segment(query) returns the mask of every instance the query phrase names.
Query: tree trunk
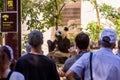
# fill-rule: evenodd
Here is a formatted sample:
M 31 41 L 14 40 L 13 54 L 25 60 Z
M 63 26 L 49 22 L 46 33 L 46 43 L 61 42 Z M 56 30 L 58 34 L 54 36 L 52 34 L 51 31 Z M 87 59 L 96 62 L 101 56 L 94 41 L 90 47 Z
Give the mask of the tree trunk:
M 56 18 L 56 24 L 55 22 L 56 30 L 57 32 L 58 28 L 58 18 Z
M 98 30 L 100 27 L 100 19 L 99 12 L 97 7 L 96 5 L 95 11 L 96 9 L 96 13 L 98 24 Z
M 100 19 L 98 7 L 97 0 L 94 2 L 94 6 L 96 11 L 96 15 L 98 23 L 98 33 L 100 30 Z
M 55 25 L 57 31 L 58 29 L 58 18 L 59 20 L 58 15 L 56 15 L 56 20 Z M 57 0 L 54 0 L 54 1 L 56 5 L 56 10 L 58 13 L 58 7 Z

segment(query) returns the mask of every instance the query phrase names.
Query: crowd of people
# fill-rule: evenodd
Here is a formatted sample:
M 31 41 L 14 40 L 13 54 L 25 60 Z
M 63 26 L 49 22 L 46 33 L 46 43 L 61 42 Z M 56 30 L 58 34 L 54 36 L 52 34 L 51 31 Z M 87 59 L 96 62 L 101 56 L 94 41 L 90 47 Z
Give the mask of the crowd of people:
M 120 55 L 120 41 L 118 41 L 118 50 L 116 54 L 113 53 L 113 49 L 114 49 L 116 45 L 117 35 L 115 30 L 108 28 L 106 30 L 106 28 L 101 32 L 100 37 L 100 47 L 97 51 L 93 51 L 89 48 L 90 40 L 89 36 L 86 33 L 82 32 L 75 36 L 74 46 L 70 47 L 70 42 L 66 35 L 64 36 L 57 36 L 63 33 L 59 32 L 55 35 L 57 39 L 54 41 L 53 42 L 49 40 L 48 41 L 49 52 L 56 50 L 56 48 L 62 52 L 61 54 L 66 54 L 70 53 L 69 57 L 65 61 L 62 68 L 60 69 L 56 66 L 56 62 L 52 59 L 44 54 L 42 49 L 43 41 L 44 36 L 43 35 L 41 31 L 37 30 L 32 30 L 28 36 L 28 41 L 27 45 L 26 54 L 20 57 L 16 62 L 14 69 L 11 69 L 11 64 L 14 60 L 13 50 L 12 49 L 9 45 L 5 45 L 0 47 L 0 80 L 62 80 L 60 79 L 69 80 L 120 80 Z M 66 31 L 69 29 L 65 28 L 64 30 Z

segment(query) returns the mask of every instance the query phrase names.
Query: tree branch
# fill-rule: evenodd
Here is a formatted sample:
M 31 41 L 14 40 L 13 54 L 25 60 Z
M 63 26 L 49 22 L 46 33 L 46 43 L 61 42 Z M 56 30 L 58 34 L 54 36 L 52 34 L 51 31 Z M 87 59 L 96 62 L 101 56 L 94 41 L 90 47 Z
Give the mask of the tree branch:
M 59 12 L 59 15 L 66 4 L 64 3 L 60 9 Z

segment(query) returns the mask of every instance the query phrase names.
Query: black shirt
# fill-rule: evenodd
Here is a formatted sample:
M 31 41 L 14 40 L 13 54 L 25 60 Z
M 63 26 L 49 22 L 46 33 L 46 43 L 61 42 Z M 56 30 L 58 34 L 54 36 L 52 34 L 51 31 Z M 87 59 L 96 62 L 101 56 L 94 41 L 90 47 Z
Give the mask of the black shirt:
M 23 74 L 25 78 L 25 80 L 60 80 L 59 77 L 58 73 L 57 72 L 55 63 L 47 57 L 43 55 L 28 54 L 25 55 L 19 59 L 16 65 L 15 70 Z

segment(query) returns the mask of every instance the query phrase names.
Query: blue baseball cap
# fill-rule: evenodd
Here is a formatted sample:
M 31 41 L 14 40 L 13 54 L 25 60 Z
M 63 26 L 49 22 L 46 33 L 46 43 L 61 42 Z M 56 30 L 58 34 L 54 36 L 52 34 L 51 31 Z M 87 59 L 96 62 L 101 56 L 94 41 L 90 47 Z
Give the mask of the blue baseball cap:
M 101 32 L 100 39 L 102 42 L 113 43 L 115 43 L 117 38 L 117 35 L 115 30 L 108 28 L 105 29 Z

